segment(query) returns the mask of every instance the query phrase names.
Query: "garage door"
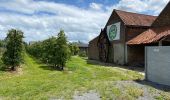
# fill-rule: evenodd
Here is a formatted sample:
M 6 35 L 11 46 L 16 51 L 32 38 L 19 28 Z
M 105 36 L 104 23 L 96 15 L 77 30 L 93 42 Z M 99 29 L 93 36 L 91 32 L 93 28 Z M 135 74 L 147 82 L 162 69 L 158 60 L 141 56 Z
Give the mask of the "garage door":
M 145 67 L 146 79 L 157 83 L 166 85 L 170 85 L 170 46 L 157 46 L 155 47 L 146 47 L 145 52 Z

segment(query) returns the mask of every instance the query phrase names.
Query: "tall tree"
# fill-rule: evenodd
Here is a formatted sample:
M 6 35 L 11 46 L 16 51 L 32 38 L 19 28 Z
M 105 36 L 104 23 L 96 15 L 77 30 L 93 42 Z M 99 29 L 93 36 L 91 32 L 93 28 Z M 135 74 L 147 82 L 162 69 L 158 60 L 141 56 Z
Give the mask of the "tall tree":
M 6 50 L 3 55 L 2 60 L 4 64 L 8 67 L 11 67 L 11 70 L 15 70 L 18 65 L 19 67 L 22 61 L 22 57 L 23 43 L 23 32 L 19 30 L 12 29 L 10 30 L 9 31 L 5 40 L 6 42 Z
M 64 30 L 60 30 L 59 34 L 58 34 L 56 47 L 57 51 L 56 54 L 57 52 L 56 58 L 58 67 L 61 67 L 62 70 L 65 66 L 66 62 L 70 57 L 71 52 L 70 51 L 69 47 L 67 43 L 67 39 L 65 35 Z

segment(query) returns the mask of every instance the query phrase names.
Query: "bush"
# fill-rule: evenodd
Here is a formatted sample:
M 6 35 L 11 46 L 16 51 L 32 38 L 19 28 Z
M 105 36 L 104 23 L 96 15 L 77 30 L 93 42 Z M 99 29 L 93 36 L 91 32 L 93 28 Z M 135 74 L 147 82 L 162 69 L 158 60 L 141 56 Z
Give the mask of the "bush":
M 80 51 L 79 54 L 80 57 L 87 57 L 87 55 L 85 51 Z

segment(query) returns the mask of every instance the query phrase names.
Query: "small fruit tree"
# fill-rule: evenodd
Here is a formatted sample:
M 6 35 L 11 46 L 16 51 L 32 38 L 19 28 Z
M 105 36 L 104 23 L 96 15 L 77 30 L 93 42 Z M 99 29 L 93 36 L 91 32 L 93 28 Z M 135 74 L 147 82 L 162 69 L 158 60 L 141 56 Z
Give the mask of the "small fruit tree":
M 16 67 L 20 66 L 20 65 L 22 61 L 22 57 L 23 43 L 23 32 L 19 30 L 13 29 L 9 30 L 9 31 L 5 40 L 6 42 L 6 50 L 3 55 L 2 59 L 3 63 L 7 66 L 5 67 L 11 67 L 11 70 L 16 70 Z
M 71 53 L 67 42 L 67 39 L 63 30 L 60 30 L 60 32 L 58 34 L 56 46 L 55 46 L 57 49 L 56 53 L 57 53 L 56 57 L 57 61 L 58 62 L 56 62 L 58 67 L 61 67 L 62 71 L 64 67 L 66 63 L 66 62 L 70 57 Z
M 68 59 L 70 58 L 71 54 L 70 49 L 68 44 L 67 39 L 63 30 L 60 30 L 60 31 L 57 36 L 54 37 L 54 36 L 50 38 L 43 41 L 35 42 L 34 44 L 30 44 L 27 49 L 28 53 L 39 59 L 43 62 L 47 64 L 51 65 L 56 68 L 58 68 L 62 70 L 63 70 Z

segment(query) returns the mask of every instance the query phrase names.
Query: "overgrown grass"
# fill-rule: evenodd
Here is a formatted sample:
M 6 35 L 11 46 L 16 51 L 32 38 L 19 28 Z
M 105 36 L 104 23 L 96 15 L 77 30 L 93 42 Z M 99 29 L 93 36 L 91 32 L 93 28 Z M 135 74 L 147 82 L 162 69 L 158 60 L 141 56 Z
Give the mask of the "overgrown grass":
M 157 100 L 170 100 L 170 95 L 167 93 L 160 93 L 160 95 L 158 96 L 153 97 Z
M 25 63 L 26 64 L 22 65 L 22 70 L 16 73 L 6 72 L 1 72 L 0 70 L 0 99 L 13 99 L 24 100 L 28 99 L 32 100 L 53 99 L 59 99 L 61 98 L 70 100 L 76 92 L 80 93 L 89 91 L 90 90 L 94 90 L 100 94 L 102 99 L 104 100 L 106 99 L 110 99 L 114 98 L 114 94 L 118 96 L 122 94 L 119 93 L 121 93 L 119 89 L 115 87 L 114 82 L 119 80 L 134 80 L 139 79 L 144 77 L 136 72 L 127 70 L 123 70 L 120 68 L 116 68 L 101 66 L 97 65 L 87 64 L 86 60 L 76 56 L 72 57 L 72 58 L 67 64 L 67 68 L 63 71 L 58 71 L 53 69 L 49 67 L 44 64 L 39 63 L 34 59 L 29 56 L 30 55 L 25 54 L 24 56 Z
M 125 92 L 128 93 L 129 97 L 130 95 L 130 98 L 137 99 L 139 97 L 144 95 L 144 90 L 140 88 L 132 86 L 128 86 L 127 85 L 126 90 Z M 131 100 L 132 100 L 133 99 L 131 99 Z
M 4 52 L 4 49 L 0 47 L 0 76 L 2 72 L 1 72 L 3 69 L 3 63 L 1 59 Z

